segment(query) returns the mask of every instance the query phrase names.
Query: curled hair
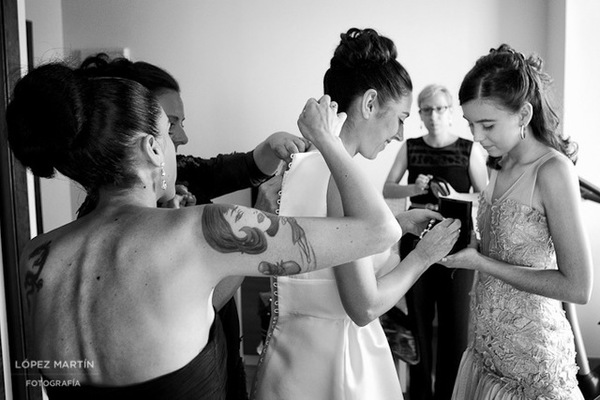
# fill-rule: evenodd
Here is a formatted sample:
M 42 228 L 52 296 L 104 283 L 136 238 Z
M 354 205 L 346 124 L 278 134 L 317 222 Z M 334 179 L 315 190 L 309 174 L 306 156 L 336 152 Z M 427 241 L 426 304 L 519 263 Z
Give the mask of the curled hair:
M 114 77 L 128 79 L 138 82 L 156 95 L 165 89 L 180 92 L 180 86 L 173 76 L 163 69 L 157 66 L 143 61 L 133 62 L 125 58 L 116 58 L 111 60 L 107 54 L 103 53 L 100 53 L 86 58 L 78 69 L 78 73 L 88 77 Z
M 533 108 L 533 114 L 530 126 L 533 134 L 537 140 L 563 153 L 575 163 L 577 158 L 577 145 L 567 137 L 563 137 L 559 131 L 559 118 L 550 99 L 550 87 L 553 81 L 548 74 L 543 71 L 543 60 L 535 54 L 527 57 L 516 51 L 505 43 L 496 49 L 491 49 L 489 54 L 478 59 L 475 65 L 464 78 L 459 91 L 459 100 L 461 105 L 475 99 L 490 99 L 511 112 L 518 112 L 525 103 L 529 102 Z M 499 170 L 499 158 L 490 158 L 487 164 Z
M 341 42 L 337 47 L 324 78 L 324 92 L 338 103 L 340 111 L 346 112 L 354 99 L 370 89 L 377 90 L 379 102 L 383 104 L 391 99 L 396 100 L 411 93 L 413 88 L 409 74 L 397 60 L 397 51 L 393 41 L 386 37 L 379 35 L 374 29 L 362 29 L 352 28 L 341 34 Z
M 161 110 L 154 96 L 140 84 L 125 79 L 105 78 L 87 78 L 80 75 L 64 64 L 54 63 L 41 66 L 31 71 L 17 83 L 6 111 L 9 143 L 17 159 L 37 176 L 49 178 L 53 176 L 56 170 L 80 184 L 89 192 L 104 186 L 127 187 L 139 180 L 133 168 L 133 154 L 132 147 L 141 133 L 159 136 L 157 123 Z

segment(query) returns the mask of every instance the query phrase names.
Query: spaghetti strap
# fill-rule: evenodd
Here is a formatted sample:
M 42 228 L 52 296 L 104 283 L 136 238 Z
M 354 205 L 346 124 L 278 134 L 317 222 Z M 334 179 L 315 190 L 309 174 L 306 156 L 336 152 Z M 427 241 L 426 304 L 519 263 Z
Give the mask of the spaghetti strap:
M 549 151 L 549 152 L 540 157 L 534 164 L 532 170 L 532 179 L 531 190 L 528 203 L 529 207 L 533 208 L 533 199 L 535 191 L 536 181 L 537 183 L 537 177 L 539 169 L 543 164 L 556 155 L 553 151 Z

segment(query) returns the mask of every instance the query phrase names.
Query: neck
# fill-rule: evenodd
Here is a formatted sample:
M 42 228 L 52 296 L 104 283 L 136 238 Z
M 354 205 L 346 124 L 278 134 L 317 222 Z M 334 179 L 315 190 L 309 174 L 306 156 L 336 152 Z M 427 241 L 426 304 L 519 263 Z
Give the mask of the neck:
M 360 142 L 359 137 L 360 133 L 356 132 L 359 130 L 352 128 L 348 128 L 349 125 L 344 125 L 340 134 L 340 138 L 347 152 L 353 157 L 358 153 L 359 146 Z
M 457 136 L 452 134 L 448 131 L 444 131 L 446 132 L 430 133 L 424 136 L 425 142 L 432 147 L 438 148 L 439 147 L 444 147 L 452 143 L 456 140 Z
M 99 200 L 96 209 L 101 210 L 112 209 L 127 206 L 152 207 L 152 208 L 156 207 L 158 197 L 155 188 L 150 185 L 139 183 L 132 187 L 124 188 L 106 188 L 106 187 L 99 189 Z
M 524 166 L 536 160 L 548 151 L 548 147 L 535 139 L 529 131 L 526 138 L 522 140 L 510 151 L 506 154 L 506 162 L 503 163 L 505 167 Z

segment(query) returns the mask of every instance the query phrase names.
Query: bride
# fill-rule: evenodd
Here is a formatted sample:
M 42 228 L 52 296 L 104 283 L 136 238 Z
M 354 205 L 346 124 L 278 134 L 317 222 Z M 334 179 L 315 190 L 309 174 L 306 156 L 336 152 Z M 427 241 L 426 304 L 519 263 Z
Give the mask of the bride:
M 402 399 L 402 393 L 389 347 L 378 317 L 394 306 L 424 271 L 449 252 L 457 237 L 460 223 L 446 220 L 437 225 L 402 262 L 388 252 L 354 261 L 326 272 L 316 271 L 293 278 L 283 277 L 272 280 L 273 311 L 265 347 L 261 356 L 252 395 L 256 399 L 309 399 L 313 400 Z M 412 99 L 412 84 L 408 73 L 396 59 L 397 53 L 392 41 L 371 29 L 352 29 L 343 34 L 324 79 L 325 91 L 348 116 L 340 134 L 341 141 L 350 155 L 360 154 L 371 160 L 393 140 L 402 140 L 404 120 L 409 116 Z M 320 152 L 296 154 L 283 178 L 279 215 L 342 216 L 343 206 L 336 184 L 332 181 Z M 420 233 L 431 218 L 441 219 L 440 214 L 427 210 L 415 210 L 399 215 L 399 220 L 404 232 Z

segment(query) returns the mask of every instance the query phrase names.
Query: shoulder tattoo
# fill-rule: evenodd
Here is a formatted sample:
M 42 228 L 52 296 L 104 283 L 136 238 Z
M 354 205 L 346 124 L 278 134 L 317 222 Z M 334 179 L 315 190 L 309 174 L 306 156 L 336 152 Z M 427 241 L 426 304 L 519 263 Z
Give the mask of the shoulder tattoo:
M 31 297 L 43 287 L 43 280 L 40 276 L 50 251 L 50 246 L 51 240 L 38 246 L 29 256 L 29 260 L 33 260 L 30 269 L 26 272 L 24 285 L 26 292 L 28 307 L 30 307 Z
M 256 222 L 244 215 L 249 211 L 236 206 L 226 205 L 212 205 L 204 208 L 202 219 L 203 234 L 208 244 L 215 250 L 224 253 L 238 252 L 249 254 L 261 254 L 266 252 L 268 247 L 267 236 L 272 237 L 276 236 L 281 226 L 289 225 L 292 236 L 292 244 L 298 247 L 304 264 L 309 266 L 308 270 L 303 271 L 301 265 L 292 260 L 282 260 L 274 262 L 264 260 L 259 263 L 258 270 L 265 275 L 287 275 L 313 270 L 316 266 L 316 260 L 314 252 L 307 238 L 304 230 L 293 217 L 279 217 L 252 209 L 256 216 Z M 240 221 L 244 218 L 244 222 Z

